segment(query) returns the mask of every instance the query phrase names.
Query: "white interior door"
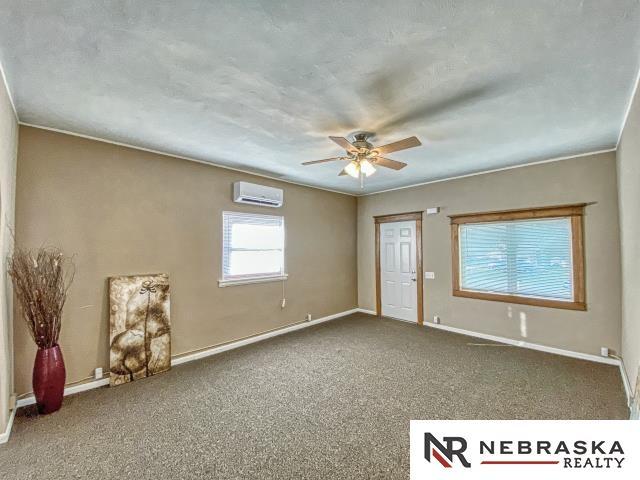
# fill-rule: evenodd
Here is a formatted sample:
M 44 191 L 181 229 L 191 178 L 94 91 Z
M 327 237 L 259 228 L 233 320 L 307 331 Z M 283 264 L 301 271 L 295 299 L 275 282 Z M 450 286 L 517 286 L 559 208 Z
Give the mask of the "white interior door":
M 382 315 L 413 322 L 418 322 L 417 307 L 416 239 L 416 222 L 412 221 L 380 223 L 380 264 L 381 286 L 381 310 Z

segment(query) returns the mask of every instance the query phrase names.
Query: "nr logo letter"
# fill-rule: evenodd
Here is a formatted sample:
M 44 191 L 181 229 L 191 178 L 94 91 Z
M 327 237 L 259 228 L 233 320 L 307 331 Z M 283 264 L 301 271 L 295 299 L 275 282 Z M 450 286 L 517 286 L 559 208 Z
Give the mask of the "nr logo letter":
M 467 441 L 462 437 L 443 437 L 444 445 L 430 433 L 424 433 L 424 454 L 426 461 L 431 462 L 432 455 L 444 468 L 452 468 L 453 456 L 457 457 L 459 462 L 466 468 L 470 468 L 470 464 L 463 454 L 467 448 Z

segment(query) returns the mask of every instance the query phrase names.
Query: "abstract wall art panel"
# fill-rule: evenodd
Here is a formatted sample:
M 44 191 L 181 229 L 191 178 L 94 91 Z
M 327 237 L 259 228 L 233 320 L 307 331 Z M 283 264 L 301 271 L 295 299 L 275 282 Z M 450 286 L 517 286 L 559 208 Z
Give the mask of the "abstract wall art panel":
M 170 368 L 171 351 L 169 279 L 167 274 L 142 275 L 110 277 L 109 282 L 110 306 L 110 386 L 118 385 L 166 371 Z

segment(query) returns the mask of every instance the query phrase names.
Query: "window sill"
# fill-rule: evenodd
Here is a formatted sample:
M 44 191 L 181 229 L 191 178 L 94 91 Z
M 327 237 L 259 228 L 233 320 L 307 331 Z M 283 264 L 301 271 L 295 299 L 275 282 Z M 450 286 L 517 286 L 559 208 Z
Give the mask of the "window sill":
M 587 310 L 586 304 L 582 302 L 563 301 L 519 296 L 488 293 L 465 290 L 459 290 L 453 289 L 453 296 L 484 300 L 495 301 L 552 308 L 585 311 Z
M 272 282 L 283 281 L 288 279 L 288 274 L 279 275 L 254 277 L 243 278 L 239 279 L 219 280 L 219 286 L 220 288 L 232 286 L 251 284 L 263 283 Z

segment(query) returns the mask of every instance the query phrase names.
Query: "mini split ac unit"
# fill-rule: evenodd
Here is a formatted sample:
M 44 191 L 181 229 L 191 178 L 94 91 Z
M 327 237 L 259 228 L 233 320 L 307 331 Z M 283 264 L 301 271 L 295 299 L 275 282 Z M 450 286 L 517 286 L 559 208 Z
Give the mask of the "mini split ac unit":
M 271 207 L 281 207 L 283 203 L 283 190 L 271 187 L 245 182 L 234 182 L 234 202 Z

